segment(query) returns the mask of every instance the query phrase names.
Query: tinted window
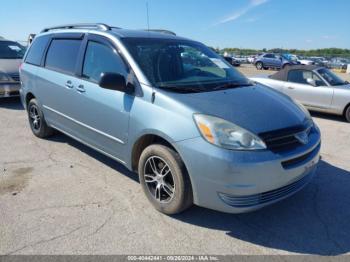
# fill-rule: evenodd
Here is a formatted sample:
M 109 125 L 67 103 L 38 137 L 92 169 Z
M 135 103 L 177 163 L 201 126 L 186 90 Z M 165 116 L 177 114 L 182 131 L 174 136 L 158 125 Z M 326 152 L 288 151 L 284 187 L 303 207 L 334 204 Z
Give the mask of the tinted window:
M 252 85 L 247 79 L 220 56 L 205 46 L 197 42 L 168 39 L 146 38 L 123 38 L 124 43 L 135 60 L 147 78 L 154 86 L 176 92 L 204 92 L 221 89 L 233 88 Z
M 232 63 L 232 60 L 234 60 L 230 57 L 224 57 L 224 59 L 230 63 Z
M 25 51 L 25 48 L 16 42 L 8 41 L 0 41 L 0 59 L 22 59 Z
M 49 38 L 48 36 L 43 36 L 41 37 L 36 37 L 31 45 L 27 55 L 26 58 L 25 62 L 35 65 L 40 65 L 42 60 L 43 54 L 47 45 Z
M 83 77 L 95 82 L 99 82 L 101 73 L 108 72 L 117 73 L 121 74 L 125 76 L 127 75 L 126 67 L 123 61 L 118 54 L 116 50 L 115 50 L 110 47 L 100 43 L 89 41 L 88 44 L 85 56 L 83 70 Z
M 288 81 L 291 82 L 302 84 L 308 84 L 307 79 L 314 79 L 317 86 L 321 86 L 325 85 L 323 81 L 314 73 L 312 71 L 304 70 L 293 70 L 288 73 Z
M 271 54 L 267 54 L 263 57 L 268 58 L 275 58 L 275 55 Z
M 47 55 L 46 60 L 45 67 L 55 70 L 60 71 L 67 73 L 73 74 L 74 73 L 78 55 L 80 46 L 81 44 L 81 40 L 71 39 L 54 39 L 51 43 Z

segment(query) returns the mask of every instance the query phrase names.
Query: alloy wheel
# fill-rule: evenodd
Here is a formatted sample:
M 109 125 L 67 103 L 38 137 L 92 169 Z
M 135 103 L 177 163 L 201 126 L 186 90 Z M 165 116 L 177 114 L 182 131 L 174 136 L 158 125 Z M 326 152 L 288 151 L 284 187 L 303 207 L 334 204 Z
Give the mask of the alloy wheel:
M 35 131 L 39 131 L 41 126 L 41 119 L 39 113 L 39 111 L 36 105 L 31 105 L 31 106 L 29 110 L 30 124 L 31 122 L 32 127 Z
M 173 198 L 175 194 L 175 182 L 170 168 L 166 161 L 160 157 L 156 156 L 151 156 L 146 160 L 144 167 L 144 178 L 147 188 L 151 194 L 157 202 L 165 203 L 170 202 Z

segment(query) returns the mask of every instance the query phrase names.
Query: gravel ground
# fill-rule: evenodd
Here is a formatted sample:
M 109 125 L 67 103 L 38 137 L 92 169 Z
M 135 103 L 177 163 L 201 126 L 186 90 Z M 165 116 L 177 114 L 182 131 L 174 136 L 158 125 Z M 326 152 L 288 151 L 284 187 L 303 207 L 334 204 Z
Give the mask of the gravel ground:
M 323 141 L 321 162 L 315 179 L 304 189 L 293 197 L 253 213 L 236 215 L 220 213 L 202 208 L 195 207 L 180 215 L 170 217 L 161 214 L 154 210 L 147 201 L 141 189 L 136 175 L 128 171 L 124 167 L 110 159 L 61 134 L 46 140 L 38 139 L 31 134 L 25 112 L 17 99 L 0 100 L 0 254 L 212 254 L 305 254 L 328 255 L 350 254 L 350 225 L 348 221 L 350 216 L 350 124 L 344 122 L 341 118 L 318 114 L 314 114 L 314 119 L 321 128 Z M 253 73 L 253 69 L 242 65 L 241 70 Z

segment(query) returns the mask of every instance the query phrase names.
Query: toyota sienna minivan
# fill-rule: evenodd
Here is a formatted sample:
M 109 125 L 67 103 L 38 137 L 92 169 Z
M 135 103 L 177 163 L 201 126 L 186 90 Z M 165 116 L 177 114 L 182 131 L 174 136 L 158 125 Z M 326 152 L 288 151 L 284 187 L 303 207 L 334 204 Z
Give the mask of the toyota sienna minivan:
M 185 210 L 193 204 L 223 212 L 236 213 L 251 211 L 281 200 L 302 189 L 313 178 L 319 158 L 320 143 L 320 131 L 304 108 L 286 96 L 265 86 L 252 83 L 216 53 L 201 43 L 177 36 L 169 31 L 141 31 L 120 29 L 103 24 L 79 24 L 47 28 L 37 35 L 26 54 L 20 69 L 22 87 L 20 92 L 22 102 L 28 113 L 30 127 L 35 136 L 42 138 L 50 136 L 57 130 L 117 161 L 138 174 L 140 183 L 146 196 L 156 209 L 166 214 L 174 214 Z

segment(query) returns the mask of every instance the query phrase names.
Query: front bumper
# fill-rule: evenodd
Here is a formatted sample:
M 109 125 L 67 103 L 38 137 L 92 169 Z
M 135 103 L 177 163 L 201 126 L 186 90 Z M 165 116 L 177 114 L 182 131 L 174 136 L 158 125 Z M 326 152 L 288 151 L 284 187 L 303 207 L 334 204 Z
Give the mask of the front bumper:
M 295 193 L 304 187 L 309 182 L 316 172 L 317 164 L 319 160 L 320 144 L 320 134 L 317 130 L 310 135 L 308 144 L 298 147 L 293 150 L 282 153 L 274 153 L 268 150 L 258 151 L 235 151 L 223 149 L 210 144 L 200 137 L 179 142 L 173 145 L 176 147 L 185 163 L 190 176 L 194 195 L 194 203 L 200 206 L 220 211 L 231 213 L 240 213 L 255 210 L 283 199 Z
M 0 98 L 5 97 L 18 97 L 19 95 L 19 91 L 21 86 L 19 82 L 9 82 L 7 83 L 0 83 Z

